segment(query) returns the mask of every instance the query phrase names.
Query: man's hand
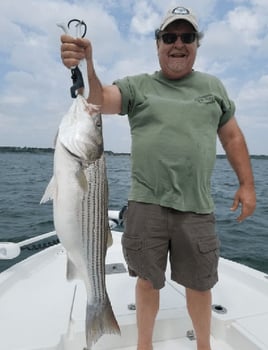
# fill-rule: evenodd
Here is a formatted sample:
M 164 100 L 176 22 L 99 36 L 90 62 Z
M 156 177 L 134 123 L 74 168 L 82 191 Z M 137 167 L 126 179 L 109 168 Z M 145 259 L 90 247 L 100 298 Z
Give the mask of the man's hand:
M 241 212 L 237 219 L 238 222 L 241 222 L 248 217 L 253 214 L 254 211 L 256 207 L 256 195 L 255 191 L 254 186 L 249 186 L 241 185 L 237 192 L 236 193 L 234 199 L 233 204 L 230 210 L 235 211 L 237 210 L 240 204 L 241 204 Z
M 89 40 L 84 38 L 74 38 L 68 35 L 62 35 L 61 38 L 61 57 L 64 65 L 68 68 L 78 66 L 81 60 L 86 59 L 87 62 L 90 63 L 92 62 L 92 48 L 91 44 Z

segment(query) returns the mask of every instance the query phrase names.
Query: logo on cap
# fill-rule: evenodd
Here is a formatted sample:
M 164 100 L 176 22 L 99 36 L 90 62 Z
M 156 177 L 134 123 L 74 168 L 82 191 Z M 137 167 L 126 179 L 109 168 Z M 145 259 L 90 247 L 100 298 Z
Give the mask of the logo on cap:
M 183 7 L 177 7 L 173 9 L 172 12 L 174 14 L 184 15 L 188 15 L 190 13 L 189 10 Z

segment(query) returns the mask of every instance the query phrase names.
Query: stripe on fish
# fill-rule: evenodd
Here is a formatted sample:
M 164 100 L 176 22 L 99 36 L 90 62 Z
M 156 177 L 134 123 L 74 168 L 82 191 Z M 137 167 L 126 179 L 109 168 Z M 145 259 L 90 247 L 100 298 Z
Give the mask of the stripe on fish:
M 91 164 L 85 169 L 85 173 L 88 184 L 88 192 L 83 201 L 82 209 L 83 225 L 83 239 L 88 263 L 89 281 L 91 288 L 91 294 L 88 300 L 86 320 L 87 336 L 87 342 L 88 346 L 92 343 L 96 342 L 103 333 L 120 333 L 119 327 L 112 310 L 109 298 L 106 291 L 105 278 L 105 259 L 108 241 L 111 237 L 108 218 L 108 185 L 106 171 L 105 157 L 103 153 L 100 159 Z

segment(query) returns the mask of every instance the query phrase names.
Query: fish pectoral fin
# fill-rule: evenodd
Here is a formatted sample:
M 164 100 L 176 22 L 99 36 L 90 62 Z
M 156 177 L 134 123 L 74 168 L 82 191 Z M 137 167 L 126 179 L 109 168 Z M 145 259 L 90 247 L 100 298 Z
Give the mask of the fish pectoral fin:
M 71 281 L 75 279 L 80 279 L 80 278 L 79 274 L 75 265 L 69 257 L 68 255 L 67 257 L 66 273 L 66 277 L 68 281 Z
M 76 175 L 78 182 L 79 185 L 84 192 L 87 192 L 88 190 L 88 182 L 85 174 L 82 168 L 76 173 Z
M 40 204 L 42 204 L 50 200 L 53 200 L 55 198 L 56 194 L 56 180 L 54 176 L 53 176 L 50 181 L 48 185 L 40 202 Z
M 113 243 L 113 239 L 112 234 L 110 229 L 108 228 L 107 243 L 107 248 L 111 247 Z

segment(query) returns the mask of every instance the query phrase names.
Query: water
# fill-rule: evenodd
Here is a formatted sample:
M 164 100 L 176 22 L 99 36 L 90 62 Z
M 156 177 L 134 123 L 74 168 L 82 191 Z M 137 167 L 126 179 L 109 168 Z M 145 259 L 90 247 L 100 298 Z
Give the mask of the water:
M 21 151 L 0 149 L 0 241 L 10 241 L 17 242 L 44 233 L 54 230 L 51 203 L 40 205 L 39 203 L 48 182 L 52 174 L 53 156 L 51 152 L 36 149 Z M 242 263 L 262 271 L 268 274 L 268 206 L 267 202 L 268 194 L 268 157 L 253 157 L 252 162 L 256 184 L 258 205 L 254 216 L 239 224 L 235 220 L 236 215 L 229 210 L 232 204 L 233 196 L 237 188 L 237 180 L 226 159 L 221 157 L 217 159 L 212 181 L 212 189 L 215 202 L 215 211 L 217 219 L 217 229 L 221 242 L 221 255 L 225 257 Z M 109 184 L 109 209 L 120 210 L 127 202 L 127 198 L 130 182 L 130 155 L 106 155 Z M 0 261 L 0 271 L 30 254 L 32 250 L 39 251 L 43 245 L 34 245 L 23 251 L 20 257 L 12 261 Z

